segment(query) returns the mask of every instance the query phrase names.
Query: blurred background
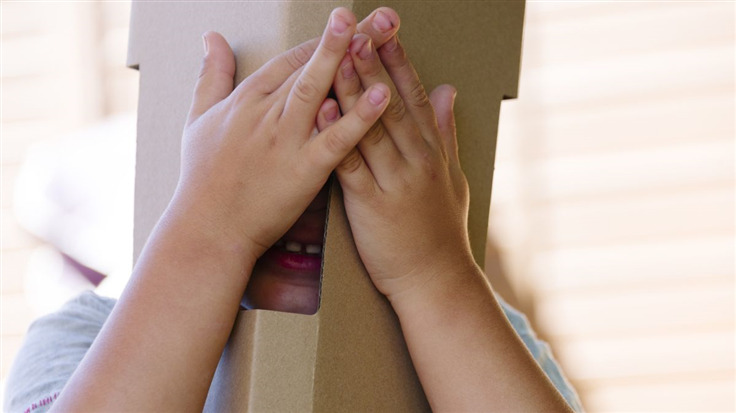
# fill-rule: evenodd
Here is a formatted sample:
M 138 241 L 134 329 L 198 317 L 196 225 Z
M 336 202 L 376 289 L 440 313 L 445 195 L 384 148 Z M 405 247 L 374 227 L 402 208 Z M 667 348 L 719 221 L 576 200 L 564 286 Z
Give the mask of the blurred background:
M 735 183 L 735 3 L 727 2 L 590 2 L 528 2 L 519 99 L 502 104 L 489 238 L 495 247 L 488 250 L 490 274 L 503 269 L 506 283 L 498 283 L 501 294 L 527 312 L 542 338 L 548 340 L 589 411 L 735 411 Z M 86 288 L 96 288 L 105 295 L 117 296 L 130 270 L 132 251 L 132 211 L 137 73 L 125 67 L 129 2 L 2 2 L 2 114 L 1 377 L 2 385 L 30 322 Z

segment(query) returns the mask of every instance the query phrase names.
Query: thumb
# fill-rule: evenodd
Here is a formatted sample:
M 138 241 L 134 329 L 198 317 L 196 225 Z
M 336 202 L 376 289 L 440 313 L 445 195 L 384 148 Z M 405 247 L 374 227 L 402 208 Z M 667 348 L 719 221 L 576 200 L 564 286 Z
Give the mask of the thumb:
M 442 142 L 449 156 L 453 159 L 457 159 L 458 155 L 455 120 L 453 109 L 457 91 L 452 85 L 441 85 L 434 89 L 430 95 L 430 100 L 434 109 L 436 114 L 439 131 L 442 138 Z
M 235 60 L 232 50 L 223 36 L 218 33 L 209 31 L 203 35 L 204 47 L 205 51 L 199 76 L 194 92 L 192 103 L 187 121 L 188 126 L 213 106 L 228 96 L 232 91 L 234 87 Z

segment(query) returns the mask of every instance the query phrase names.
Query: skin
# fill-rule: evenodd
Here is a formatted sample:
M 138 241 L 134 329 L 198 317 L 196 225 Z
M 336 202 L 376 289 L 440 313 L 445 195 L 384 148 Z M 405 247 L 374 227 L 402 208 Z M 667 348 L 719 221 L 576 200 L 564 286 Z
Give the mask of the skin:
M 212 32 L 205 34 L 207 50 L 183 137 L 181 174 L 175 195 L 151 235 L 133 271 L 132 278 L 99 335 L 52 407 L 52 411 L 201 411 L 219 358 L 233 325 L 242 295 L 257 259 L 290 228 L 322 188 L 333 170 L 379 117 L 388 102 L 389 89 L 379 84 L 364 93 L 359 103 L 340 120 L 313 137 L 315 119 L 356 28 L 355 17 L 345 8 L 335 9 L 319 42 L 312 41 L 278 56 L 233 89 L 234 57 L 224 37 Z
M 319 304 L 320 274 L 321 270 L 321 254 L 311 257 L 298 253 L 285 253 L 283 245 L 270 247 L 269 252 L 258 259 L 254 268 L 241 304 L 246 309 L 265 309 L 306 314 L 313 314 L 317 311 Z M 283 240 L 322 246 L 326 216 L 326 208 L 328 197 L 326 185 L 282 238 Z M 357 25 L 357 32 L 371 39 L 376 44 L 381 45 L 395 37 L 400 25 L 399 16 L 391 8 L 378 8 Z M 339 115 L 338 106 L 334 100 L 330 99 L 324 101 L 319 114 L 335 119 Z M 300 261 L 311 260 L 313 265 L 309 268 L 293 269 L 283 265 L 278 261 L 285 258 Z
M 433 411 L 568 411 L 567 405 L 532 358 L 504 316 L 487 281 L 472 259 L 467 233 L 468 188 L 458 160 L 453 112 L 455 89 L 444 84 L 427 96 L 396 35 L 398 17 L 391 9 L 379 9 L 391 24 L 375 24 L 379 12 L 374 12 L 356 35 L 355 17 L 343 8 L 333 11 L 322 38 L 304 44 L 275 58 L 232 90 L 235 61 L 227 43 L 218 33 L 206 33 L 207 50 L 183 138 L 182 167 L 177 191 L 145 247 L 130 282 L 92 347 L 51 409 L 55 411 L 201 411 L 219 358 L 230 332 L 244 291 L 246 306 L 308 313 L 316 310 L 316 286 L 307 274 L 275 268 L 268 254 L 280 238 L 317 238 L 303 227 L 324 225 L 325 182 L 334 169 L 344 192 L 346 209 L 359 253 L 376 287 L 388 298 L 398 316 L 413 362 Z M 333 85 L 338 100 L 325 98 Z
M 335 90 L 340 107 L 344 113 L 356 106 L 363 91 L 378 84 L 387 84 L 391 91 L 391 99 L 380 120 L 339 165 L 336 171 L 343 189 L 346 211 L 359 253 L 374 284 L 389 300 L 398 317 L 416 370 L 433 411 L 570 411 L 569 407 L 528 352 L 503 313 L 486 278 L 473 259 L 467 231 L 468 185 L 459 163 L 453 107 L 456 91 L 451 85 L 441 85 L 428 96 L 396 36 L 377 49 L 369 37 L 357 34 L 351 42 L 349 55 L 344 58 L 335 80 Z M 331 106 L 326 104 L 318 119 L 319 130 L 328 128 L 339 119 L 330 114 Z

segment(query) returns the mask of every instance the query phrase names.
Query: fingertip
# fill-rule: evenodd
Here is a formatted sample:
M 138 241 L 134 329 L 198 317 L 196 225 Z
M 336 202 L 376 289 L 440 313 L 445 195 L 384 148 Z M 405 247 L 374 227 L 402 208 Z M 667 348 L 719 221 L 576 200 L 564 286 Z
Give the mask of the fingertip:
M 357 25 L 357 31 L 364 34 L 369 35 L 376 48 L 379 48 L 393 37 L 395 36 L 399 28 L 400 23 L 400 19 L 397 13 L 392 9 L 388 7 L 379 7 Z
M 340 114 L 339 111 L 339 107 L 337 101 L 331 98 L 327 98 L 322 105 L 320 111 L 324 116 L 326 121 L 330 123 L 330 124 L 336 122 L 339 118 Z
M 437 111 L 441 112 L 445 112 L 447 109 L 452 110 L 457 93 L 457 89 L 453 86 L 449 84 L 444 84 L 435 88 L 430 94 L 430 100 Z
M 204 46 L 204 58 L 219 67 L 219 69 L 228 72 L 234 72 L 235 66 L 234 56 L 231 48 L 228 42 L 220 33 L 213 31 L 207 31 L 202 34 Z
M 454 103 L 454 101 L 457 95 L 457 89 L 455 86 L 448 84 L 446 85 L 442 85 L 449 88 L 452 95 L 452 99 Z
M 207 37 L 210 32 L 209 31 L 202 34 L 203 44 L 204 52 L 204 56 L 206 56 L 207 55 L 209 50 L 208 39 Z
M 319 110 L 317 120 L 317 125 L 319 132 L 325 129 L 339 120 L 340 116 L 339 108 L 338 104 L 335 100 L 331 98 L 327 98 L 322 104 Z
M 356 18 L 352 11 L 349 8 L 341 6 L 334 9 L 333 8 L 332 15 L 334 16 L 336 15 L 346 20 L 350 23 L 355 24 L 356 22 Z
M 457 89 L 456 87 L 452 85 L 446 84 L 447 85 L 442 85 L 445 89 L 447 94 L 449 94 L 450 105 L 450 109 L 451 111 L 454 107 L 455 102 L 457 95 Z
M 355 54 L 362 49 L 363 45 L 367 42 L 371 41 L 370 36 L 362 33 L 355 33 L 352 38 L 347 51 L 349 55 Z
M 189 114 L 187 124 L 199 117 L 211 107 L 229 95 L 233 90 L 233 79 L 235 71 L 235 59 L 231 48 L 223 36 L 215 31 L 208 31 L 202 34 L 204 51 L 199 77 L 196 84 Z
M 344 7 L 338 7 L 333 10 L 331 14 L 329 24 L 330 28 L 335 34 L 340 35 L 348 31 L 348 29 L 356 27 L 356 18 L 352 12 L 348 9 Z
M 390 91 L 389 87 L 382 83 L 376 83 L 369 88 L 367 92 L 369 102 L 375 106 L 383 106 L 387 102 L 390 95 Z
M 392 9 L 388 7 L 380 7 L 375 10 L 370 18 L 372 27 L 378 32 L 385 33 L 397 31 L 399 27 L 400 21 L 398 14 Z

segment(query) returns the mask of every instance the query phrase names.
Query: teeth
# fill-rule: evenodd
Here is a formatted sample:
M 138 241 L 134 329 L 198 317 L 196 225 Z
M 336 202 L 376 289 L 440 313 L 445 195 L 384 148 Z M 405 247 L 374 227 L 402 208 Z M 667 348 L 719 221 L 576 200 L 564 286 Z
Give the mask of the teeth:
M 319 244 L 302 244 L 298 242 L 292 241 L 284 241 L 283 239 L 278 241 L 275 245 L 281 247 L 283 247 L 286 251 L 296 253 L 303 253 L 315 255 L 320 254 L 322 250 L 322 246 Z
M 291 241 L 287 241 L 285 245 L 285 249 L 290 252 L 300 252 L 303 246 L 299 243 Z

